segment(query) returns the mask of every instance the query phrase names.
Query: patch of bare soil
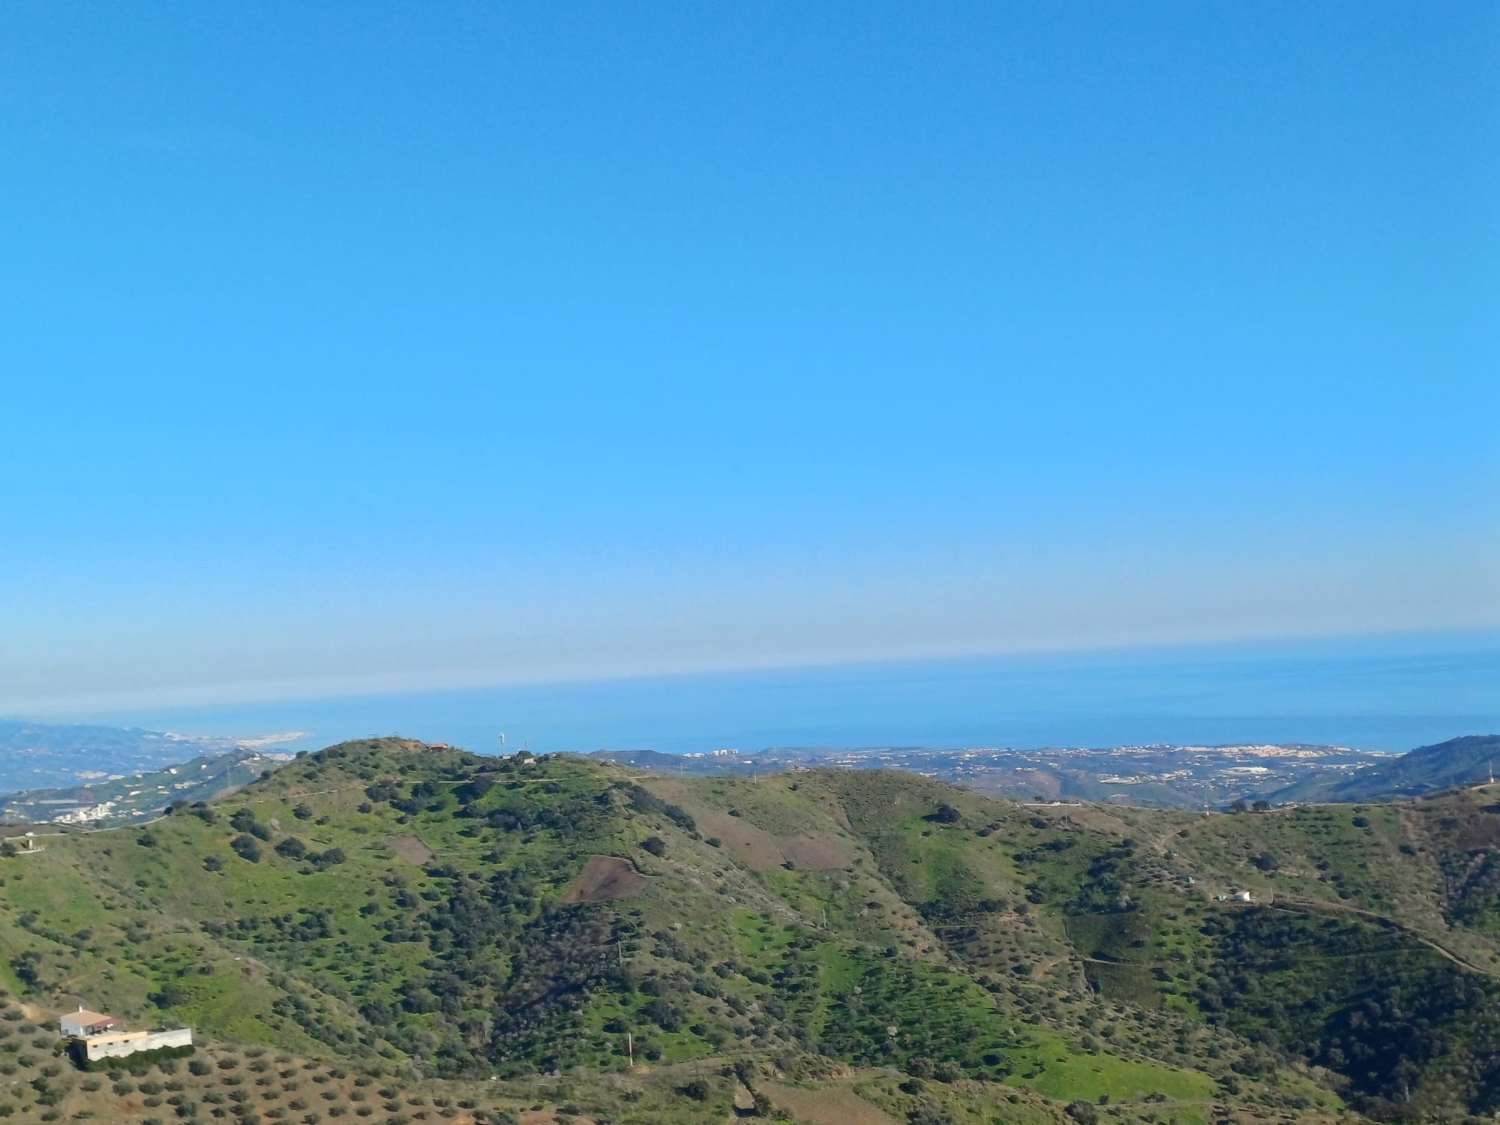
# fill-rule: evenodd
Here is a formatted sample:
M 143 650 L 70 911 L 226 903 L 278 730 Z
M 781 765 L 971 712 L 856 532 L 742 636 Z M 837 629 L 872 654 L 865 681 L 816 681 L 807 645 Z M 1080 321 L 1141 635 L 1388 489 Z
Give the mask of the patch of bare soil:
M 715 811 L 700 814 L 694 810 L 700 833 L 706 837 L 716 837 L 721 840 L 723 852 L 753 871 L 769 871 L 780 867 L 785 858 L 776 837 L 741 818 Z
M 390 838 L 387 842 L 391 850 L 399 859 L 416 866 L 425 866 L 434 858 L 434 852 L 423 842 L 415 836 L 400 836 Z
M 832 1086 L 811 1090 L 773 1083 L 762 1083 L 761 1088 L 776 1108 L 788 1110 L 797 1120 L 814 1125 L 896 1125 L 893 1119 L 878 1108 L 845 1087 Z
M 774 835 L 740 817 L 731 816 L 723 812 L 692 809 L 702 836 L 720 839 L 723 852 L 753 871 L 771 871 L 789 862 L 795 867 L 810 870 L 832 870 L 848 867 L 851 861 L 850 849 L 844 841 L 805 835 L 783 837 Z
M 828 870 L 841 869 L 849 866 L 851 859 L 847 845 L 842 840 L 805 836 L 795 836 L 782 839 L 781 844 L 783 855 L 798 868 L 814 870 Z
M 567 904 L 608 901 L 629 898 L 639 894 L 646 884 L 646 877 L 637 872 L 627 860 L 617 857 L 596 855 L 589 858 L 582 871 L 563 895 L 561 901 Z
M 733 1107 L 737 1114 L 749 1115 L 754 1110 L 755 1104 L 753 1093 L 740 1082 L 736 1081 L 734 1086 Z

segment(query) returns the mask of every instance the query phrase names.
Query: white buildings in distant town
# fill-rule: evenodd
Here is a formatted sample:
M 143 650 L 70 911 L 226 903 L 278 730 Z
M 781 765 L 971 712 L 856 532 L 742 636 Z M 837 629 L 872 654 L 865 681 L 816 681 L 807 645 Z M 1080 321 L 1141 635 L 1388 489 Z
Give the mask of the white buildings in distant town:
M 111 1015 L 90 1011 L 81 1006 L 77 1011 L 63 1015 L 59 1022 L 62 1033 L 74 1041 L 88 1063 L 113 1058 L 122 1058 L 147 1051 L 193 1046 L 193 1032 L 188 1028 L 153 1031 L 119 1031 L 120 1021 Z
M 59 814 L 52 818 L 52 822 L 58 824 L 85 824 L 104 819 L 112 814 L 115 810 L 115 804 L 112 800 L 95 805 L 82 807 Z

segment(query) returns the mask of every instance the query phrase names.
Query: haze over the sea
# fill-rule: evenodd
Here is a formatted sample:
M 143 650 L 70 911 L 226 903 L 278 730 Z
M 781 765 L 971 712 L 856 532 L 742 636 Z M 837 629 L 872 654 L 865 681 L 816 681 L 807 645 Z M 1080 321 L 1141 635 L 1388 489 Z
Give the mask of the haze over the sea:
M 293 745 L 305 749 L 365 735 L 397 733 L 489 752 L 505 731 L 510 749 L 525 743 L 537 751 L 646 748 L 679 753 L 731 746 L 748 751 L 772 746 L 991 745 L 1024 747 L 1145 743 L 1314 742 L 1396 752 L 1462 734 L 1500 732 L 1500 634 L 1486 631 L 1283 643 L 1178 647 L 861 664 L 297 699 L 153 709 L 101 710 L 61 715 L 202 734 L 250 735 L 287 729 L 305 732 Z

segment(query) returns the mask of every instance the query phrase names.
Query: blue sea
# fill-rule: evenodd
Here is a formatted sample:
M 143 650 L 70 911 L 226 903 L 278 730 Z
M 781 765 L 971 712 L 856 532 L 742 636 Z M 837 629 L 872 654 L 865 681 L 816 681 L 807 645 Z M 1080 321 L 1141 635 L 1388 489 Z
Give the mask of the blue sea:
M 653 749 L 676 754 L 730 746 L 748 752 L 772 746 L 995 746 L 1025 748 L 1155 743 L 1308 742 L 1396 752 L 1463 734 L 1500 732 L 1500 631 L 1451 634 L 895 662 L 305 699 L 96 713 L 88 719 L 188 733 L 245 736 L 292 729 L 306 733 L 292 745 L 309 749 L 346 739 L 392 733 L 494 752 L 503 731 L 510 749 L 526 744 L 533 750 Z

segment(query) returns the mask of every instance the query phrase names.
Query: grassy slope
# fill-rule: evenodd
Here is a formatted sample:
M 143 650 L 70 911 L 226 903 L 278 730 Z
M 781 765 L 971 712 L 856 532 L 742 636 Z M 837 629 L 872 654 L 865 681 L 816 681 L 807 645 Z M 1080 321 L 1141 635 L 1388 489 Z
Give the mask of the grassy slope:
M 77 996 L 140 1024 L 186 1019 L 214 1038 L 404 1073 L 531 1075 L 556 1068 L 571 1076 L 544 1096 L 605 1105 L 618 1120 L 671 1120 L 680 1099 L 625 1071 L 625 1031 L 656 1073 L 703 1066 L 726 1115 L 732 1087 L 706 1060 L 750 1055 L 794 1085 L 809 1051 L 861 1068 L 870 1102 L 900 1116 L 925 1099 L 957 1120 L 982 1105 L 1055 1114 L 1054 1100 L 1109 1098 L 1116 1118 L 1210 1119 L 1217 1104 L 1310 1113 L 1338 1106 L 1337 1085 L 1287 1060 L 1330 1061 L 1327 1039 L 1360 1051 L 1339 1023 L 1378 986 L 1388 999 L 1406 997 L 1412 963 L 1439 989 L 1474 978 L 1422 943 L 1423 937 L 1486 967 L 1494 956 L 1498 895 L 1473 847 L 1489 847 L 1492 818 L 1483 795 L 1415 808 L 1307 809 L 1232 817 L 1085 807 L 1038 809 L 985 799 L 902 774 L 809 772 L 758 780 L 642 778 L 620 768 L 564 758 L 525 766 L 383 740 L 308 756 L 202 814 L 184 812 L 142 830 L 48 839 L 45 852 L 0 863 L 0 983 L 61 1006 Z M 1332 919 L 1298 913 L 1296 972 L 1270 957 L 1260 968 L 1306 1011 L 1297 1023 L 1264 990 L 1235 984 L 1229 960 L 1252 961 L 1287 935 L 1247 929 L 1216 895 L 1238 886 L 1349 912 Z M 562 894 L 592 854 L 621 856 L 648 878 L 642 894 L 624 901 L 563 906 Z M 1465 1077 L 1442 1060 L 1426 1059 L 1403 1078 L 1421 1106 L 1463 1105 Z M 231 849 L 249 818 L 264 837 L 256 863 Z M 921 1095 L 897 1089 L 900 1071 L 928 1076 Z M 294 835 L 308 854 L 288 857 L 274 848 Z M 1455 1034 L 1457 1059 L 1486 1041 Z M 1404 931 L 1352 910 L 1400 918 Z

